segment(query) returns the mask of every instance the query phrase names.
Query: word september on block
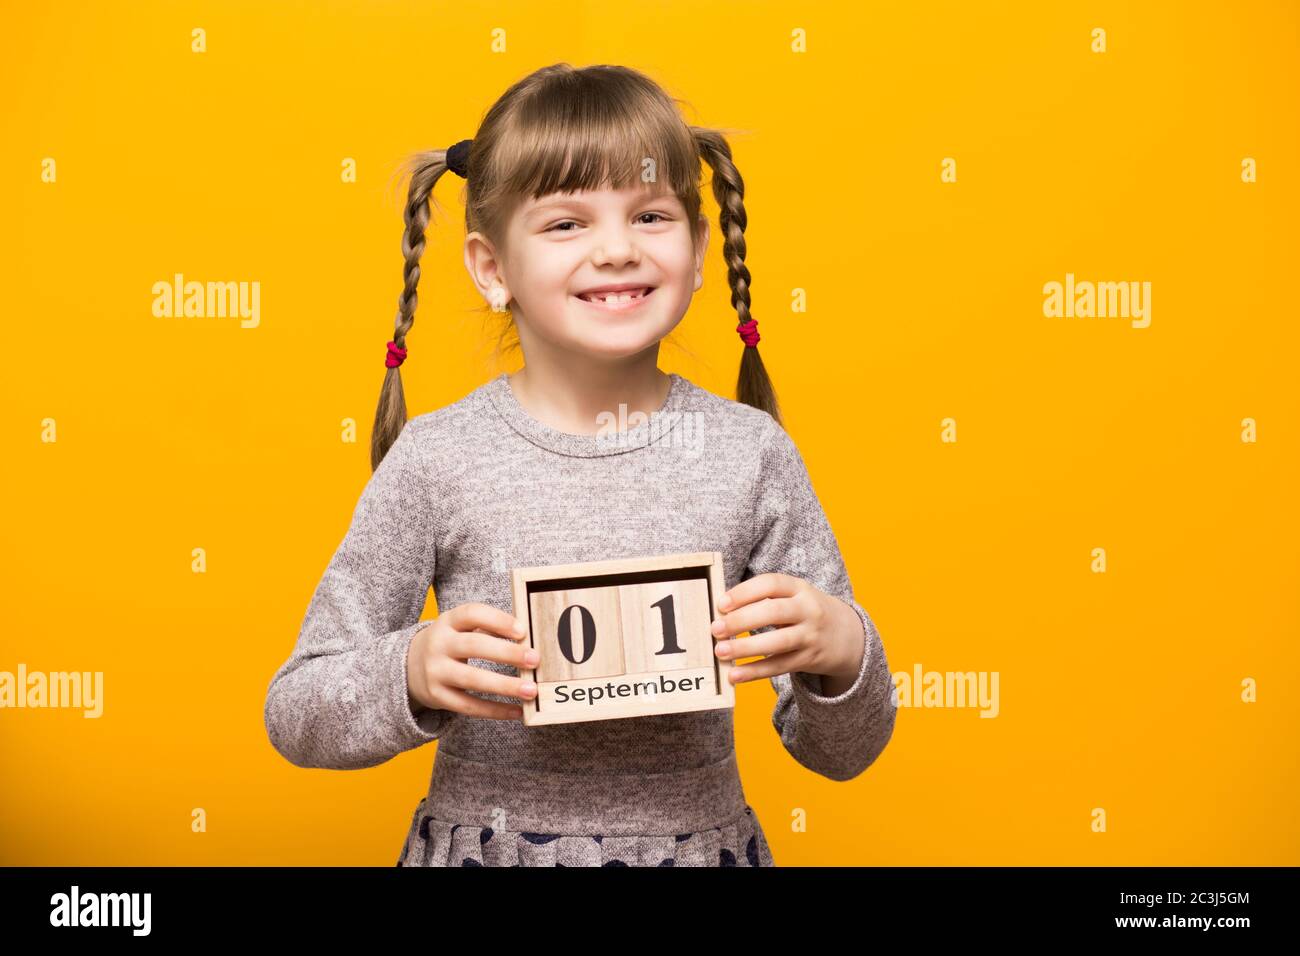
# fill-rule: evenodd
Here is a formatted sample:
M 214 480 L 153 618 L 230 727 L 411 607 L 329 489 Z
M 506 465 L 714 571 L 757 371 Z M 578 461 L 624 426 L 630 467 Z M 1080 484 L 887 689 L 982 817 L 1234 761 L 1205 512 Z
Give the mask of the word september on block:
M 735 707 L 734 688 L 728 679 L 731 662 L 717 659 L 710 624 L 719 613 L 716 602 L 724 590 L 721 552 L 700 552 L 516 569 L 511 572 L 514 615 L 527 624 L 527 645 L 540 651 L 539 665 L 519 672 L 535 681 L 539 693 L 531 700 L 522 702 L 524 725 L 567 723 Z

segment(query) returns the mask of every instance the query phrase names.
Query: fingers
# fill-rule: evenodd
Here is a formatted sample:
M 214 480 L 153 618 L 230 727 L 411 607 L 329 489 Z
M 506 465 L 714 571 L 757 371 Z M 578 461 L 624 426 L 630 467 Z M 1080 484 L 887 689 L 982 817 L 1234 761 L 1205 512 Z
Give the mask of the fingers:
M 536 695 L 536 684 L 526 677 L 501 674 L 495 671 L 474 665 L 457 661 L 447 661 L 445 672 L 440 677 L 440 683 L 451 687 L 522 699 L 533 699 Z
M 769 657 L 794 651 L 802 647 L 807 630 L 798 625 L 780 628 L 759 635 L 718 641 L 715 645 L 715 656 L 720 659 L 733 661 L 756 656 Z
M 801 653 L 794 652 L 781 654 L 748 664 L 732 667 L 729 672 L 728 679 L 732 685 L 748 681 L 772 677 L 782 674 L 806 669 L 807 663 Z
M 519 670 L 533 669 L 540 660 L 540 653 L 522 641 L 505 640 L 492 634 L 453 632 L 448 639 L 446 650 L 447 656 L 462 661 L 467 661 L 472 658 L 494 661 L 512 666 Z
M 472 658 L 509 665 L 520 671 L 534 669 L 540 658 L 540 654 L 522 641 L 527 634 L 513 615 L 483 603 L 467 603 L 456 607 L 438 617 L 420 663 L 425 694 L 433 699 L 433 706 L 481 718 L 519 720 L 523 714 L 521 705 L 505 701 L 484 700 L 468 691 L 510 698 L 531 699 L 537 692 L 533 681 L 467 663 Z
M 439 695 L 441 699 L 436 706 L 470 716 L 488 719 L 517 720 L 522 717 L 522 707 L 512 704 L 484 700 L 452 687 L 443 687 Z
M 450 629 L 443 631 L 441 650 L 446 656 L 462 661 L 477 658 L 507 664 L 521 670 L 535 667 L 541 655 L 524 643 L 526 632 L 512 615 L 486 604 L 470 603 L 456 607 L 445 616 Z
M 711 634 L 720 639 L 762 627 L 776 625 L 792 625 L 800 622 L 809 614 L 803 598 L 797 595 L 790 597 L 777 597 L 761 599 L 719 616 L 711 625 Z
M 477 629 L 514 640 L 522 639 L 526 634 L 525 630 L 512 614 L 483 603 L 471 602 L 455 607 L 442 617 L 457 631 L 471 632 Z
M 738 584 L 720 596 L 717 603 L 720 612 L 728 612 L 766 597 L 782 597 L 793 596 L 803 582 L 789 575 L 775 572 L 770 572 L 757 575 Z

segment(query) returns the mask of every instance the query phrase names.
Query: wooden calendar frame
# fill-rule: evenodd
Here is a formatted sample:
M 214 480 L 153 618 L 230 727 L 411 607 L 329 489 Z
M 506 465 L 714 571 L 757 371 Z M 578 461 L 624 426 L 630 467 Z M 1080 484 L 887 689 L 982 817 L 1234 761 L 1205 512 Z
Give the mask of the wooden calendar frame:
M 523 724 L 531 726 L 687 712 L 735 707 L 735 689 L 728 678 L 733 662 L 716 658 L 711 622 L 719 616 L 717 601 L 725 589 L 721 552 L 697 552 L 513 569 L 511 585 L 514 615 L 526 625 L 524 644 L 542 653 L 538 666 L 518 671 L 537 683 L 538 693 L 530 700 L 522 700 Z M 575 641 L 581 642 L 582 660 L 574 658 Z

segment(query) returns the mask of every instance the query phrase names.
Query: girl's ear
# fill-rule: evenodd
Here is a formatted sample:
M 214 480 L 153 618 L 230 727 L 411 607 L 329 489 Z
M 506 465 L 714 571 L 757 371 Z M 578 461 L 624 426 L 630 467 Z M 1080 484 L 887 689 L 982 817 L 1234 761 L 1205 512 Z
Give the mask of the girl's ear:
M 707 216 L 701 215 L 698 222 L 696 246 L 695 250 L 696 268 L 697 273 L 702 272 L 704 262 L 710 238 L 710 223 Z
M 464 250 L 465 265 L 472 280 L 480 292 L 490 303 L 495 311 L 502 311 L 510 296 L 498 256 L 490 241 L 478 231 L 467 234 Z

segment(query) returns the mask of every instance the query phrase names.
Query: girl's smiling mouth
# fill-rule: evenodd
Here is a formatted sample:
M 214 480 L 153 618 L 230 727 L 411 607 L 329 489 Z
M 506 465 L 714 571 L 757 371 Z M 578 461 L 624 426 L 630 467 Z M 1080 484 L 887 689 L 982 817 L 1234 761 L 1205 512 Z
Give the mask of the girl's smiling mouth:
M 597 291 L 578 294 L 574 297 L 593 307 L 609 313 L 621 313 L 634 310 L 652 294 L 656 287 L 641 287 L 612 291 Z

